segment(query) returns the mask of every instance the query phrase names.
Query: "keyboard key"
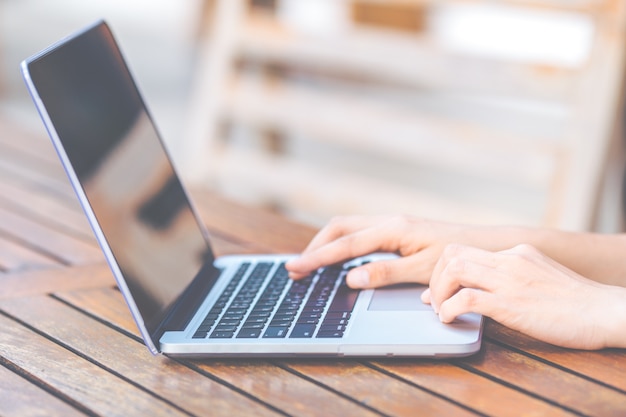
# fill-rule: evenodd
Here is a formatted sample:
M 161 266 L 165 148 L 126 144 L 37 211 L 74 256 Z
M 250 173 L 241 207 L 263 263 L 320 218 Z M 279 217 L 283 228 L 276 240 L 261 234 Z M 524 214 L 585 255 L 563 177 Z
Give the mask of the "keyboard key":
M 348 321 L 348 319 L 340 319 L 330 318 L 326 318 L 324 321 L 324 325 L 347 325 Z
M 256 329 L 261 330 L 265 327 L 265 323 L 257 323 L 245 322 L 242 327 L 242 329 Z
M 222 319 L 218 324 L 218 326 L 229 325 L 233 325 L 235 326 L 239 324 L 240 322 L 240 320 L 234 320 Z
M 210 336 L 210 338 L 232 338 L 234 334 L 234 332 L 230 331 L 219 332 L 217 331 L 213 331 Z
M 270 318 L 268 317 L 272 314 L 271 313 L 270 311 L 259 311 L 253 310 L 248 317 L 249 318 Z
M 192 338 L 197 339 L 202 338 L 206 338 L 208 331 L 206 330 L 197 330 L 192 337 Z
M 261 333 L 261 329 L 246 328 L 242 328 L 239 332 L 236 337 L 239 338 L 259 338 Z
M 314 325 L 318 323 L 320 319 L 316 318 L 302 318 L 302 317 L 298 319 L 297 323 L 300 324 L 312 324 Z
M 325 319 L 349 319 L 351 315 L 351 313 L 349 312 L 330 312 L 326 314 Z
M 263 338 L 283 338 L 286 336 L 288 328 L 287 327 L 277 326 L 271 326 L 269 327 L 268 327 L 263 335 Z
M 246 323 L 258 323 L 262 324 L 266 322 L 268 318 L 266 317 L 249 317 L 246 321 Z
M 214 332 L 234 332 L 237 328 L 237 326 L 235 325 L 219 325 L 215 328 Z
M 319 331 L 315 338 L 339 338 L 343 337 L 344 333 L 345 332 L 339 331 L 327 331 L 323 332 Z
M 337 331 L 340 332 L 344 332 L 346 327 L 347 326 L 341 325 L 329 325 L 324 322 L 320 328 L 320 333 L 333 332 Z
M 312 338 L 315 331 L 315 324 L 296 324 L 293 329 L 292 333 L 290 334 L 290 338 Z
M 274 327 L 289 327 L 291 323 L 291 321 L 279 321 L 281 320 L 274 321 L 274 320 L 270 322 L 269 326 Z

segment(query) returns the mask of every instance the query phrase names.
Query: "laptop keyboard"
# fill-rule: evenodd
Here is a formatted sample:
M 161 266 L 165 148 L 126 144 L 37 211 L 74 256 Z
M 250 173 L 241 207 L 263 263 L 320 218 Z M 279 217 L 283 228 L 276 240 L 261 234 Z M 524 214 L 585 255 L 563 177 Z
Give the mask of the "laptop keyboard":
M 327 267 L 319 273 L 297 281 L 290 280 L 283 263 L 276 268 L 271 279 L 259 297 L 258 294 L 275 264 L 267 262 L 260 262 L 254 266 L 244 283 L 240 286 L 241 282 L 251 267 L 251 263 L 243 263 L 195 332 L 193 338 L 212 338 L 216 339 L 231 338 L 342 338 L 358 296 L 359 291 L 351 289 L 345 284 L 345 278 L 339 278 L 344 270 L 339 266 Z M 239 286 L 239 291 L 234 293 Z

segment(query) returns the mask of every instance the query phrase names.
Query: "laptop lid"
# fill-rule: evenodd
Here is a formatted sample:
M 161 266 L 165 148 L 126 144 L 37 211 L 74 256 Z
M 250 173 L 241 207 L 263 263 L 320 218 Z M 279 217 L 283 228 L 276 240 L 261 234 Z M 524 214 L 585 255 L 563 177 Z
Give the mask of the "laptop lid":
M 208 235 L 192 206 L 169 158 L 145 104 L 108 26 L 104 21 L 99 21 L 22 62 L 22 71 L 29 90 L 92 227 L 147 345 L 154 354 L 158 352 L 158 342 L 166 320 L 174 321 L 174 326 L 182 326 L 188 312 L 208 292 L 216 274 L 213 265 L 214 256 L 208 241 Z M 177 301 L 188 296 L 194 299 L 185 301 L 185 309 L 177 309 Z

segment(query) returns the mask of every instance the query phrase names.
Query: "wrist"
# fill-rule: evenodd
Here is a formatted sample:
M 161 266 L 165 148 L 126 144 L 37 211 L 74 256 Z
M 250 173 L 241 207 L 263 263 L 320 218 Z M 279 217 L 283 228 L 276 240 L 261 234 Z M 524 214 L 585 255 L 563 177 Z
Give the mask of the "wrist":
M 605 313 L 601 319 L 602 326 L 605 336 L 605 340 L 604 347 L 609 348 L 626 348 L 626 288 L 617 286 L 607 286 L 607 294 L 605 306 L 607 306 Z

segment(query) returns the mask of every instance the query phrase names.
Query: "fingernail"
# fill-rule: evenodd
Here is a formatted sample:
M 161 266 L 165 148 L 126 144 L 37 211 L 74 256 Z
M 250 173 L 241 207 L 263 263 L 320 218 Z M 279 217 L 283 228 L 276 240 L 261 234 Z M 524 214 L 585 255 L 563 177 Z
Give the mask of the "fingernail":
M 365 270 L 359 269 L 355 269 L 348 275 L 347 280 L 350 287 L 357 288 L 363 288 L 369 286 L 370 280 L 369 272 Z

